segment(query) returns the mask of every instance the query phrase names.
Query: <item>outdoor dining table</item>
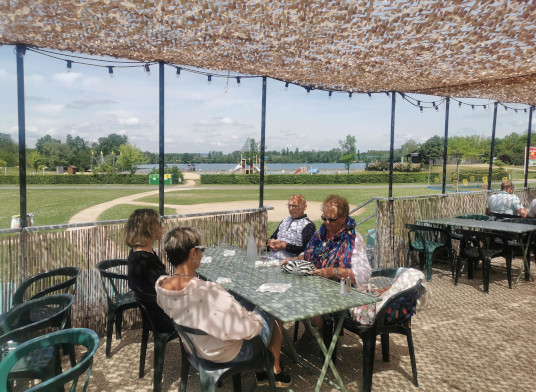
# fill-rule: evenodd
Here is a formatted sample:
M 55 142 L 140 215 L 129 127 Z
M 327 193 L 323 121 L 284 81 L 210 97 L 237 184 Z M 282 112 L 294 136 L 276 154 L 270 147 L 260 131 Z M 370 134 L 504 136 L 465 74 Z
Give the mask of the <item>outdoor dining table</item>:
M 319 391 L 329 366 L 340 389 L 346 391 L 345 387 L 331 358 L 333 352 L 348 309 L 355 306 L 370 304 L 379 301 L 376 297 L 352 289 L 350 293 L 341 295 L 340 290 L 340 284 L 334 281 L 317 276 L 304 276 L 284 273 L 279 266 L 255 267 L 246 264 L 246 251 L 242 249 L 228 245 L 221 245 L 204 250 L 204 260 L 211 259 L 211 263 L 202 263 L 197 272 L 201 277 L 214 282 L 220 278 L 229 278 L 231 282 L 222 285 L 229 291 L 247 300 L 283 322 L 294 322 L 302 319 L 315 337 L 325 356 L 324 363 L 315 390 Z M 310 318 L 314 316 L 324 315 L 338 312 L 338 322 L 329 348 L 327 349 L 316 328 L 311 325 Z M 258 288 L 265 283 L 288 284 L 292 285 L 284 293 L 270 292 L 258 292 Z M 291 340 L 285 338 L 294 360 L 299 360 Z M 234 255 L 224 256 L 225 251 L 234 251 Z
M 517 287 L 520 279 L 524 272 L 526 279 L 530 278 L 534 280 L 530 274 L 530 253 L 528 252 L 532 239 L 533 234 L 536 230 L 536 225 L 519 223 L 496 221 L 487 221 L 471 219 L 455 218 L 436 218 L 420 220 L 417 222 L 441 226 L 462 227 L 472 230 L 479 230 L 504 234 L 518 242 L 521 248 L 523 256 L 523 262 L 521 270 L 516 280 L 514 287 Z

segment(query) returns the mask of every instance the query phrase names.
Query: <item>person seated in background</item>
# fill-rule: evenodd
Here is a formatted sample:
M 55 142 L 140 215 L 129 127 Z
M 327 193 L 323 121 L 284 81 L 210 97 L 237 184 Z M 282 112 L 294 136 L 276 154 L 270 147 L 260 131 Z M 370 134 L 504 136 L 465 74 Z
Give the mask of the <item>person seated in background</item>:
M 217 363 L 236 364 L 250 360 L 253 356 L 253 344 L 250 340 L 258 335 L 274 357 L 274 372 L 277 387 L 287 387 L 291 385 L 291 378 L 280 365 L 280 355 L 282 340 L 282 323 L 245 300 L 239 302 L 219 284 L 202 280 L 196 277 L 196 271 L 200 264 L 205 247 L 201 245 L 202 237 L 200 230 L 193 227 L 177 227 L 167 233 L 164 246 L 168 260 L 174 267 L 174 274 L 170 276 L 161 276 L 156 283 L 157 302 L 176 323 L 182 326 L 201 330 L 208 335 L 189 334 L 199 357 Z M 267 373 L 263 372 L 255 372 L 257 386 L 269 384 Z
M 313 274 L 330 279 L 338 280 L 349 277 L 354 286 L 358 286 L 368 282 L 372 271 L 366 255 L 366 247 L 362 236 L 355 230 L 356 224 L 355 220 L 349 216 L 349 205 L 346 199 L 337 195 L 329 195 L 322 204 L 322 213 L 321 218 L 324 222 L 311 238 L 303 253 L 294 258 L 314 262 L 316 269 Z M 322 331 L 323 327 L 323 316 L 312 317 L 311 321 Z M 303 346 L 313 340 L 307 329 L 300 341 Z M 291 258 L 282 261 L 283 265 Z
M 282 260 L 286 258 L 296 256 L 303 252 L 307 243 L 308 243 L 317 228 L 314 223 L 310 221 L 305 213 L 307 206 L 305 198 L 299 194 L 295 194 L 290 197 L 287 205 L 290 216 L 284 218 L 267 242 L 267 246 L 270 251 L 270 257 Z
M 514 194 L 514 184 L 510 181 L 504 181 L 501 185 L 501 191 L 490 196 L 488 200 L 488 205 L 486 211 L 487 215 L 500 214 L 519 216 L 523 218 L 527 218 L 528 214 L 518 196 Z
M 527 216 L 530 218 L 535 218 L 536 216 L 536 198 L 534 199 L 533 199 L 531 203 L 527 209 Z
M 167 273 L 164 265 L 152 248 L 154 243 L 162 238 L 163 234 L 163 226 L 161 225 L 159 213 L 151 209 L 137 209 L 129 217 L 123 231 L 125 243 L 131 248 L 128 258 L 128 285 L 131 290 L 136 293 L 143 293 L 156 295 L 154 286 L 158 278 L 162 275 Z M 146 307 L 154 322 L 156 328 L 158 332 L 174 332 L 174 327 L 172 321 L 156 303 L 147 303 Z

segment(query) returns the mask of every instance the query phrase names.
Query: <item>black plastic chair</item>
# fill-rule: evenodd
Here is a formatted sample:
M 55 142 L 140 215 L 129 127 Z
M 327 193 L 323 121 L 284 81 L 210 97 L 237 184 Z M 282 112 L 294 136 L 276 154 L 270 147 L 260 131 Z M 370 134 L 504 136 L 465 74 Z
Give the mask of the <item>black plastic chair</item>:
M 507 276 L 509 288 L 511 288 L 511 276 L 512 254 L 510 245 L 506 236 L 495 233 L 469 230 L 461 230 L 463 236 L 461 244 L 460 255 L 458 259 L 456 271 L 455 285 L 457 285 L 459 277 L 463 268 L 462 259 L 468 260 L 468 279 L 473 279 L 474 271 L 480 260 L 482 261 L 483 289 L 484 293 L 489 293 L 489 273 L 491 265 L 491 260 L 496 257 L 504 257 L 506 261 Z
M 75 298 L 69 294 L 57 294 L 28 301 L 10 310 L 6 315 L 4 321 L 0 327 L 0 346 L 5 354 L 15 347 L 38 334 L 55 329 L 62 330 L 67 328 L 71 315 L 71 308 Z M 22 379 L 35 379 L 46 380 L 61 372 L 61 361 L 59 355 L 59 347 L 34 351 L 20 360 L 11 371 L 9 380 Z M 73 345 L 67 345 L 73 367 L 76 362 Z M 41 317 L 36 321 L 32 320 L 34 313 L 46 312 L 47 317 Z
M 378 312 L 373 325 L 359 325 L 349 318 L 345 319 L 343 326 L 344 329 L 357 335 L 362 339 L 363 345 L 363 371 L 362 392 L 371 392 L 376 342 L 377 335 L 381 336 L 382 353 L 383 361 L 389 362 L 389 334 L 393 333 L 406 335 L 411 362 L 414 385 L 418 387 L 417 369 L 411 329 L 411 319 L 416 310 L 417 299 L 419 298 L 421 286 L 421 280 L 419 280 L 415 286 L 391 296 Z
M 126 269 L 128 264 L 126 259 L 111 259 L 99 262 L 96 267 L 100 274 L 101 280 L 106 296 L 108 307 L 107 313 L 106 340 L 106 358 L 110 358 L 114 321 L 116 330 L 116 339 L 121 339 L 122 317 L 123 311 L 137 308 L 138 306 L 134 297 L 134 293 L 128 288 L 128 278 Z
M 140 293 L 135 293 L 135 299 L 141 311 L 143 324 L 142 341 L 140 352 L 139 378 L 144 378 L 144 372 L 147 346 L 148 342 L 149 331 L 153 333 L 154 341 L 154 359 L 153 382 L 153 392 L 160 392 L 161 390 L 163 370 L 166 348 L 166 344 L 173 339 L 177 337 L 176 331 L 170 332 L 158 332 L 156 327 L 147 308 L 147 304 L 156 304 L 156 296 L 152 294 Z
M 433 255 L 436 250 L 445 249 L 448 253 L 452 276 L 454 279 L 454 266 L 452 244 L 450 235 L 448 229 L 419 225 L 407 224 L 405 225 L 408 230 L 408 247 L 406 259 L 406 268 L 409 264 L 410 252 L 418 252 L 419 256 L 419 263 L 421 271 L 426 264 L 427 274 L 427 281 L 431 281 L 432 277 L 432 267 Z
M 216 384 L 222 379 L 232 375 L 233 385 L 233 390 L 237 392 L 241 391 L 241 382 L 240 373 L 247 370 L 258 370 L 263 369 L 267 373 L 271 392 L 275 390 L 275 377 L 273 371 L 273 357 L 269 351 L 265 347 L 259 335 L 251 340 L 253 344 L 253 356 L 250 360 L 239 364 L 233 365 L 215 363 L 198 357 L 196 350 L 188 334 L 199 335 L 206 335 L 206 333 L 200 330 L 180 326 L 175 323 L 175 327 L 181 343 L 182 361 L 181 378 L 179 388 L 179 392 L 186 392 L 189 371 L 190 365 L 196 369 L 199 373 L 200 379 L 200 388 L 201 392 L 215 392 Z
M 93 357 L 99 345 L 99 339 L 97 335 L 94 331 L 82 328 L 63 330 L 37 337 L 18 346 L 5 357 L 0 363 L 0 390 L 10 390 L 10 380 L 13 373 L 19 365 L 19 361 L 24 360 L 33 352 L 39 352 L 53 349 L 59 345 L 82 345 L 88 350 L 81 358 L 78 364 L 76 364 L 70 369 L 62 372 L 60 367 L 59 373 L 52 376 L 41 383 L 31 388 L 31 392 L 36 392 L 40 391 L 47 392 L 58 390 L 63 391 L 64 385 L 67 384 L 73 385 L 71 390 L 75 390 L 80 376 L 87 371 L 87 375 L 81 391 L 85 392 L 88 384 L 91 372 Z
M 12 299 L 12 308 L 18 306 L 26 301 L 42 297 L 54 293 L 68 293 L 70 290 L 73 295 L 76 290 L 77 279 L 81 272 L 80 268 L 74 267 L 63 267 L 36 274 L 22 282 L 15 292 Z

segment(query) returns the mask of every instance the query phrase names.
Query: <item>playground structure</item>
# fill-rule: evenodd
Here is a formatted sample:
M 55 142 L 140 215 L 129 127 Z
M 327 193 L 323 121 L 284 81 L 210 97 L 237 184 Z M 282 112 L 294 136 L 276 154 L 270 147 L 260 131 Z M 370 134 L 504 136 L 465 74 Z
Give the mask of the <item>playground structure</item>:
M 303 166 L 297 169 L 294 173 L 295 174 L 316 174 L 320 171 L 317 169 L 313 169 L 311 164 L 309 162 L 305 162 Z
M 260 173 L 259 158 L 258 154 L 256 154 L 252 157 L 248 157 L 245 153 L 249 153 L 251 151 L 251 147 L 250 138 L 248 137 L 241 150 L 241 159 L 240 163 L 235 166 L 235 167 L 228 172 L 231 174 L 253 174 Z

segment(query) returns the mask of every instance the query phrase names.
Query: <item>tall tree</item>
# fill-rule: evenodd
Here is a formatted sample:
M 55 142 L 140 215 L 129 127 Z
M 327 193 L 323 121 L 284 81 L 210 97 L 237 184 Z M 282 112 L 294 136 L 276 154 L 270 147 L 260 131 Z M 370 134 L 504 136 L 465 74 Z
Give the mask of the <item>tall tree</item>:
M 148 163 L 149 159 L 142 152 L 138 147 L 131 145 L 127 143 L 120 146 L 119 149 L 119 156 L 116 164 L 124 170 L 128 171 L 133 175 L 141 164 Z
M 6 166 L 16 166 L 18 162 L 18 145 L 12 138 L 10 134 L 4 133 L 0 133 L 0 159 L 6 162 Z
M 107 156 L 113 151 L 117 152 L 120 146 L 124 144 L 128 143 L 128 137 L 125 135 L 120 135 L 113 133 L 105 137 L 98 138 L 98 147 L 97 147 L 99 154 L 102 150 L 103 155 Z
M 40 138 L 36 141 L 36 148 L 39 153 L 43 154 L 44 146 L 46 143 L 50 143 L 52 142 L 61 144 L 61 140 L 52 138 L 49 134 L 46 135 Z
M 411 139 L 408 139 L 401 147 L 401 156 L 402 158 L 409 154 L 418 150 L 419 149 L 419 145 L 415 140 Z
M 348 134 L 345 140 L 338 140 L 341 148 L 341 155 L 339 159 L 345 166 L 347 171 L 349 175 L 349 169 L 351 164 L 355 162 L 356 158 L 357 151 L 356 146 L 356 138 Z
M 431 160 L 433 166 L 435 164 L 435 160 L 441 158 L 443 153 L 443 138 L 436 135 L 430 138 L 424 143 L 420 147 L 419 149 L 422 159 L 429 164 Z
M 28 166 L 32 168 L 37 171 L 43 164 L 44 160 L 43 161 L 43 156 L 37 151 L 32 151 L 28 156 L 27 162 Z

